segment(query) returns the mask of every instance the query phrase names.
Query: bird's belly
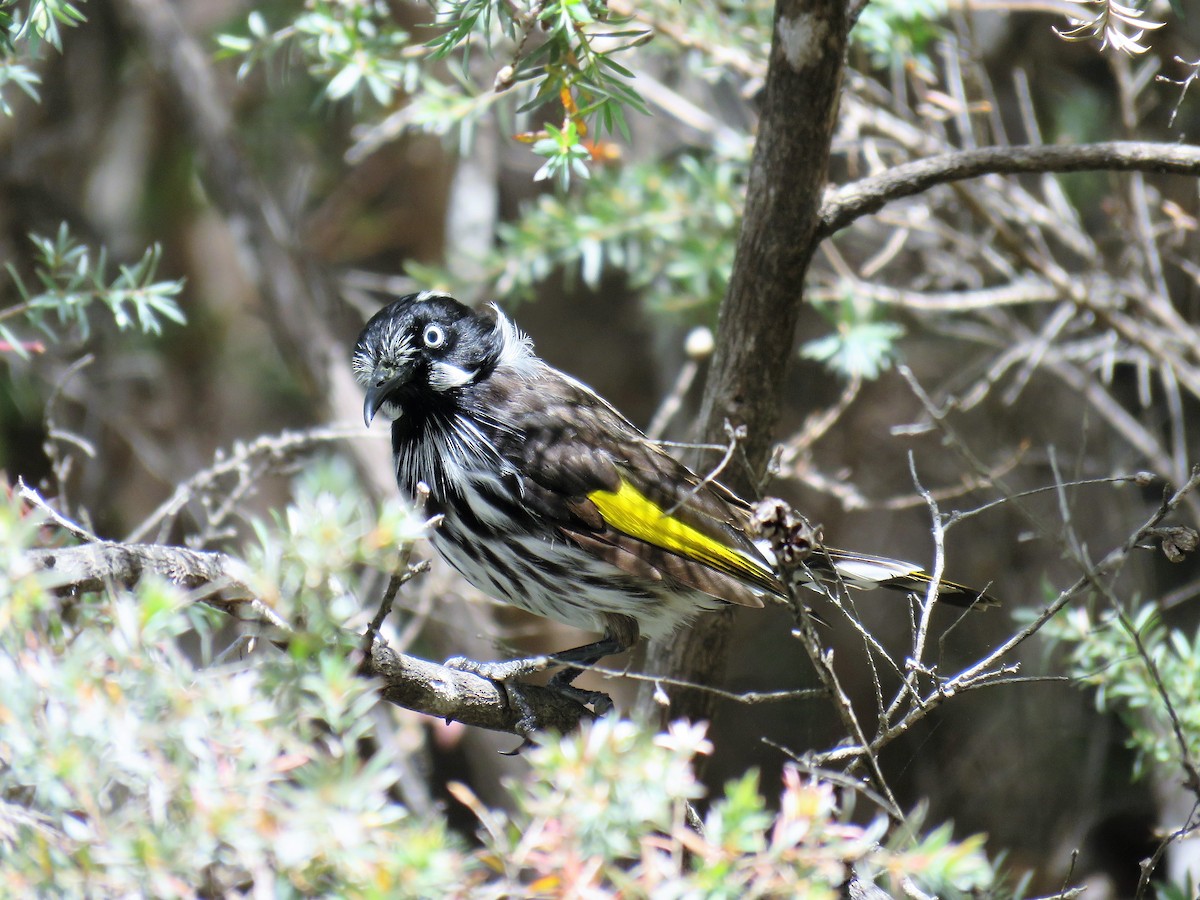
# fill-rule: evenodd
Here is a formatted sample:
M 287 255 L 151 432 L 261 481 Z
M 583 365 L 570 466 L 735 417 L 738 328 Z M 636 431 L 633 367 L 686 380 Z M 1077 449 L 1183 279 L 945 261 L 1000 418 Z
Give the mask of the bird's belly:
M 651 639 L 668 636 L 703 610 L 721 607 L 721 601 L 680 586 L 633 576 L 577 547 L 548 529 L 508 528 L 487 526 L 482 518 L 469 512 L 466 518 L 447 507 L 441 524 L 431 538 L 438 552 L 475 587 L 494 598 L 540 616 L 590 631 L 604 632 L 609 614 L 627 615 L 637 621 L 641 634 Z

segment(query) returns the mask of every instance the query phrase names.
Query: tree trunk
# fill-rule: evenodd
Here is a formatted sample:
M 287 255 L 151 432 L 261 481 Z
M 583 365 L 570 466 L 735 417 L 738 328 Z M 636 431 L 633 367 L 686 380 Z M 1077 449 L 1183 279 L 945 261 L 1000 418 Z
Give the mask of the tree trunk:
M 840 0 L 777 0 L 768 72 L 762 95 L 758 135 L 750 169 L 746 206 L 729 288 L 720 310 L 717 346 L 705 391 L 702 414 L 706 442 L 727 443 L 727 424 L 746 427 L 746 436 L 722 478 L 731 488 L 751 496 L 758 490 L 755 476 L 765 470 L 780 406 L 781 374 L 790 358 L 807 269 L 818 239 L 818 215 L 827 179 L 827 164 L 840 91 L 848 28 L 848 5 Z M 710 685 L 721 678 L 727 657 L 730 611 L 704 616 L 675 639 L 650 645 L 647 670 L 689 682 Z M 669 718 L 712 719 L 715 698 L 701 691 L 672 689 L 666 714 Z M 641 696 L 646 706 L 649 690 Z

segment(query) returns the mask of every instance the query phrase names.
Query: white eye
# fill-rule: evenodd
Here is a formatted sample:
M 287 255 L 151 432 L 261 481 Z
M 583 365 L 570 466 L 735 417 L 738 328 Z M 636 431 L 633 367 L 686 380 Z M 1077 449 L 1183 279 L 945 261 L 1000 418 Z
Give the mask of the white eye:
M 443 345 L 446 339 L 444 331 L 439 325 L 431 323 L 427 325 L 423 333 L 422 339 L 425 346 L 430 349 L 435 349 Z

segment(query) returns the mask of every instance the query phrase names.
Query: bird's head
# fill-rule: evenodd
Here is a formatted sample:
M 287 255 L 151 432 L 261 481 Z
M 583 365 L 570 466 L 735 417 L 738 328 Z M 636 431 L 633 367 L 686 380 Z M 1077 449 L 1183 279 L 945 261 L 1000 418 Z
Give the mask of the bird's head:
M 501 360 L 514 351 L 514 342 L 528 354 L 528 343 L 496 309 L 493 315 L 476 313 L 448 295 L 428 291 L 404 296 L 385 307 L 371 318 L 359 336 L 351 363 L 356 379 L 365 388 L 364 419 L 368 426 L 379 410 L 394 421 L 408 409 L 435 404 L 455 391 L 489 376 Z

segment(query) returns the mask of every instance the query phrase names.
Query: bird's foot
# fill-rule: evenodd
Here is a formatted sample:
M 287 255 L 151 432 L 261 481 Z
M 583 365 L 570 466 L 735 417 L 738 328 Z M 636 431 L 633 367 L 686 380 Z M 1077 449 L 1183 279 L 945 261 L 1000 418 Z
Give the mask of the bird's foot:
M 590 706 L 597 716 L 602 716 L 613 710 L 613 703 L 610 697 L 606 693 L 578 688 L 571 683 L 582 671 L 577 668 L 567 668 L 553 676 L 547 684 L 547 688 L 586 707 Z
M 597 717 L 608 714 L 614 706 L 610 696 L 602 692 L 583 689 L 570 685 L 556 685 L 551 682 L 546 686 L 559 695 L 578 703 L 586 707 L 590 706 Z
M 553 658 L 546 656 L 531 657 L 512 660 L 482 662 L 459 656 L 445 660 L 444 665 L 448 668 L 474 674 L 486 679 L 498 682 L 504 682 L 548 669 L 558 665 Z
M 523 744 L 507 755 L 517 755 L 531 744 L 529 737 L 535 731 L 544 730 L 526 691 L 527 686 L 515 679 L 564 664 L 549 656 L 540 656 L 514 660 L 481 662 L 463 657 L 450 658 L 443 664 L 448 668 L 473 674 L 496 683 L 504 693 L 510 706 L 519 715 L 514 731 L 525 739 Z M 608 694 L 576 687 L 571 683 L 581 672 L 579 668 L 568 667 L 554 675 L 546 685 L 546 689 L 560 696 L 591 709 L 595 716 L 605 715 L 613 709 L 613 703 Z

